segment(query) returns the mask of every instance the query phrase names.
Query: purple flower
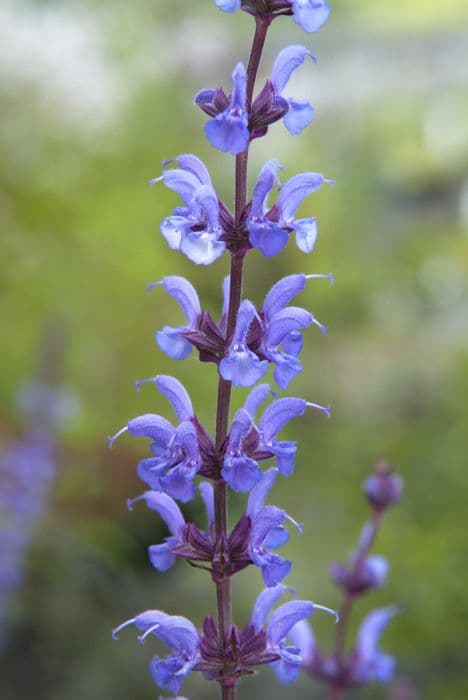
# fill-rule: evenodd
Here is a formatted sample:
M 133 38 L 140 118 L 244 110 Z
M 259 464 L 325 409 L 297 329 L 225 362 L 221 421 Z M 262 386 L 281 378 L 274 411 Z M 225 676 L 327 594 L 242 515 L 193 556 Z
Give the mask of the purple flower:
M 156 332 L 156 341 L 162 351 L 170 357 L 174 359 L 183 360 L 192 352 L 192 344 L 186 339 L 186 333 L 196 329 L 197 322 L 201 315 L 201 308 L 199 299 L 196 290 L 185 278 L 173 275 L 165 277 L 160 281 L 149 285 L 148 288 L 152 289 L 156 286 L 161 285 L 169 296 L 172 296 L 178 303 L 187 318 L 188 325 L 175 327 L 164 326 L 162 330 Z
M 160 392 L 169 400 L 180 423 L 176 428 L 163 417 L 153 414 L 147 414 L 131 420 L 109 440 L 110 447 L 118 436 L 127 431 L 134 436 L 142 436 L 152 439 L 151 450 L 154 456 L 139 463 L 137 471 L 140 478 L 148 484 L 152 490 L 162 491 L 183 502 L 191 500 L 195 494 L 193 480 L 201 465 L 201 460 L 193 410 L 189 395 L 180 382 L 171 376 L 160 375 L 153 378 L 137 382 L 137 386 L 149 382 L 155 383 Z
M 287 683 L 295 681 L 299 675 L 302 661 L 301 651 L 299 647 L 289 645 L 287 639 L 292 629 L 301 621 L 312 616 L 314 609 L 321 609 L 337 617 L 336 613 L 328 608 L 314 604 L 309 601 L 295 600 L 281 605 L 272 614 L 266 627 L 267 645 L 267 650 L 278 655 L 280 659 L 272 664 L 282 682 Z M 265 589 L 256 599 L 251 616 L 251 622 L 257 632 L 264 627 L 272 607 L 280 600 L 287 588 L 280 584 L 274 587 Z
M 345 590 L 351 595 L 360 594 L 370 589 L 380 587 L 384 585 L 386 581 L 388 570 L 388 563 L 385 557 L 376 555 L 371 555 L 361 560 L 355 561 L 355 557 L 351 557 L 350 566 L 347 567 L 339 563 L 334 563 L 330 568 L 330 576 L 333 582 Z
M 171 533 L 170 537 L 166 537 L 163 543 L 156 545 L 151 545 L 148 550 L 151 563 L 158 571 L 164 572 L 173 566 L 175 559 L 173 548 L 182 543 L 183 532 L 186 524 L 182 513 L 179 507 L 173 499 L 165 493 L 160 491 L 148 491 L 143 494 L 133 499 L 127 501 L 128 508 L 131 510 L 135 502 L 143 500 L 149 508 L 155 511 L 162 517 Z
M 271 391 L 268 385 L 264 384 L 257 387 L 250 393 L 244 405 L 235 415 L 226 445 L 225 457 L 221 474 L 228 484 L 235 490 L 243 492 L 251 490 L 262 478 L 262 473 L 257 463 L 275 456 L 277 469 L 286 476 L 292 473 L 294 466 L 294 459 L 298 443 L 291 441 L 277 441 L 276 436 L 289 421 L 303 414 L 309 405 L 330 416 L 330 408 L 307 402 L 298 398 L 284 398 L 276 400 L 266 408 L 257 426 L 254 422 L 255 413 Z
M 290 275 L 282 279 L 274 285 L 266 296 L 260 316 L 263 320 L 264 337 L 261 344 L 261 351 L 274 365 L 274 378 L 280 389 L 286 389 L 289 383 L 296 375 L 302 371 L 302 365 L 298 359 L 303 343 L 302 335 L 299 331 L 315 323 L 325 335 L 327 328 L 308 312 L 295 307 L 286 307 L 293 297 L 304 290 L 307 280 L 313 278 L 324 278 L 333 283 L 333 275 L 329 274 L 313 274 L 309 275 L 299 274 Z
M 276 98 L 281 97 L 284 90 L 292 74 L 299 66 L 303 64 L 308 55 L 315 62 L 317 61 L 311 52 L 303 46 L 299 45 L 291 45 L 280 51 L 274 63 L 270 79 L 273 86 Z M 314 115 L 314 111 L 310 103 L 306 100 L 299 100 L 292 98 L 287 98 L 288 109 L 283 118 L 284 123 L 289 132 L 293 135 L 297 135 L 312 122 Z
M 313 32 L 318 31 L 327 20 L 330 13 L 329 5 L 323 0 L 291 0 L 291 4 L 295 22 L 303 29 L 308 32 Z
M 183 154 L 163 163 L 163 175 L 150 181 L 151 185 L 163 179 L 165 185 L 176 192 L 181 198 L 185 206 L 175 208 L 173 215 L 164 219 L 161 224 L 161 233 L 166 240 L 170 248 L 180 251 L 196 264 L 209 265 L 222 255 L 225 249 L 224 241 L 219 240 L 222 233 L 220 221 L 219 202 L 206 167 L 196 156 L 189 154 Z M 179 168 L 168 168 L 167 166 L 174 162 L 178 164 Z
M 271 124 L 283 118 L 285 126 L 291 134 L 298 135 L 313 120 L 314 112 L 309 102 L 305 100 L 283 97 L 283 92 L 293 72 L 304 63 L 307 56 L 316 61 L 315 57 L 304 46 L 292 45 L 282 50 L 275 61 L 270 78 L 251 105 L 247 104 L 246 86 L 247 82 L 246 70 L 241 62 L 237 64 L 232 74 L 232 92 L 229 98 L 221 87 L 200 90 L 195 97 L 195 103 L 207 114 L 211 117 L 205 126 L 205 133 L 212 146 L 220 150 L 236 155 L 246 150 L 250 139 L 263 136 Z
M 351 658 L 352 676 L 352 682 L 362 684 L 376 681 L 384 683 L 390 681 L 394 674 L 396 663 L 393 657 L 380 651 L 378 644 L 380 637 L 390 621 L 401 609 L 397 606 L 390 606 L 384 608 L 376 609 L 367 615 L 359 628 L 356 646 Z
M 254 384 L 265 374 L 268 369 L 268 362 L 265 360 L 260 360 L 257 355 L 247 347 L 247 335 L 251 324 L 257 313 L 252 303 L 245 299 L 241 304 L 239 309 L 235 328 L 227 356 L 221 360 L 219 367 L 220 374 L 225 379 L 232 382 L 234 386 L 241 386 L 248 387 Z
M 328 4 L 323 0 L 290 0 L 290 2 L 285 2 L 285 0 L 270 0 L 270 10 L 272 17 L 276 17 L 275 12 L 278 12 L 278 16 L 284 13 L 286 8 L 292 11 L 294 21 L 303 29 L 307 32 L 313 32 L 318 31 L 328 18 L 330 11 Z M 249 6 L 255 6 L 252 2 L 248 3 L 240 0 L 215 0 L 216 6 L 223 11 L 229 13 L 235 12 L 243 6 L 249 12 Z
M 277 549 L 287 542 L 289 535 L 284 526 L 285 521 L 289 521 L 302 533 L 302 527 L 297 523 L 283 510 L 275 506 L 264 505 L 265 498 L 275 482 L 277 473 L 276 468 L 271 468 L 264 473 L 261 479 L 252 490 L 250 494 L 246 514 L 251 518 L 251 530 L 248 550 L 252 563 L 261 569 L 263 579 L 267 587 L 276 586 L 290 573 L 292 563 L 267 549 Z
M 232 13 L 240 9 L 241 5 L 241 0 L 215 0 L 216 6 L 220 9 L 225 12 Z
M 294 471 L 294 460 L 297 449 L 297 441 L 280 441 L 275 438 L 289 421 L 303 414 L 308 406 L 323 412 L 328 418 L 330 414 L 330 407 L 312 403 L 299 398 L 288 397 L 276 400 L 266 408 L 258 424 L 258 429 L 260 441 L 259 449 L 272 454 L 276 457 L 276 467 L 284 476 L 288 476 Z
M 160 687 L 175 693 L 179 691 L 184 679 L 192 670 L 199 658 L 200 641 L 198 633 L 192 622 L 185 617 L 169 615 L 159 610 L 148 610 L 126 621 L 113 630 L 113 636 L 116 640 L 120 631 L 131 624 L 135 624 L 136 628 L 143 633 L 138 638 L 142 643 L 150 635 L 154 635 L 173 650 L 173 654 L 163 659 L 155 655 L 150 663 L 150 669 L 155 682 Z
M 220 361 L 219 370 L 222 377 L 237 386 L 252 386 L 265 374 L 269 362 L 274 364 L 274 378 L 280 389 L 286 389 L 289 383 L 302 369 L 298 356 L 302 348 L 302 339 L 301 330 L 313 324 L 317 325 L 324 334 L 327 329 L 312 314 L 301 308 L 287 306 L 288 302 L 297 294 L 303 290 L 308 279 L 316 277 L 325 278 L 333 282 L 333 275 L 307 275 L 299 274 L 286 277 L 273 286 L 265 299 L 263 308 L 258 314 L 252 303 L 246 299 L 241 304 L 235 330 L 229 344 L 227 356 Z
M 199 91 L 195 97 L 195 103 L 202 107 L 215 103 L 217 97 L 220 98 L 220 105 L 223 109 L 205 124 L 205 133 L 212 146 L 222 151 L 236 155 L 246 150 L 250 137 L 248 126 L 248 115 L 246 101 L 246 91 L 247 77 L 244 65 L 238 62 L 232 73 L 232 91 L 227 105 L 225 105 L 226 95 L 219 90 L 207 89 Z
M 305 253 L 310 253 L 314 248 L 317 237 L 317 223 L 314 217 L 298 219 L 293 217 L 306 196 L 319 189 L 324 182 L 332 185 L 332 181 L 317 173 L 310 172 L 295 175 L 281 187 L 277 202 L 271 209 L 267 205 L 268 196 L 277 180 L 277 170 L 281 167 L 277 161 L 271 160 L 265 164 L 260 173 L 253 191 L 252 204 L 247 223 L 251 245 L 257 248 L 267 257 L 275 256 L 284 248 L 288 240 L 290 232 L 295 231 L 297 247 Z

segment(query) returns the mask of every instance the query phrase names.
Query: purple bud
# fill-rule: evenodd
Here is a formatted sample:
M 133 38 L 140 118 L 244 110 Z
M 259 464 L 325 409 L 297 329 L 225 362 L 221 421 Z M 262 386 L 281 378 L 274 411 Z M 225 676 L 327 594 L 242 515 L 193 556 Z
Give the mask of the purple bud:
M 369 502 L 378 510 L 383 510 L 399 502 L 403 495 L 403 480 L 399 475 L 394 472 L 392 467 L 387 463 L 382 461 L 376 465 L 375 472 L 364 482 L 363 487 L 364 492 Z

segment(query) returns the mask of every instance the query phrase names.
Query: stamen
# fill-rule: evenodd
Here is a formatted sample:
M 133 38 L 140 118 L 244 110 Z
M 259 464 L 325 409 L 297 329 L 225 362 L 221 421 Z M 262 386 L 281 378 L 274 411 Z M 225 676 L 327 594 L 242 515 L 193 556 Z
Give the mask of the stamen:
M 319 322 L 316 318 L 312 316 L 312 323 L 318 327 L 324 336 L 325 335 L 326 335 L 328 328 L 328 327 Z
M 157 379 L 157 377 L 152 377 L 145 379 L 141 380 L 137 380 L 134 382 L 135 384 L 136 389 L 138 392 L 143 384 L 151 383 L 155 383 Z
M 303 532 L 303 525 L 294 520 L 293 518 L 286 513 L 285 515 L 285 519 L 292 523 L 296 528 L 299 532 L 301 535 Z
M 334 186 L 336 182 L 335 180 L 324 178 L 324 182 L 332 186 Z
M 151 179 L 148 184 L 150 185 L 148 186 L 152 186 L 158 182 L 162 180 L 163 180 L 163 175 L 160 176 L 156 178 Z
M 322 605 L 314 604 L 314 610 L 317 609 L 327 613 L 330 614 L 335 617 L 335 623 L 337 624 L 339 621 L 339 616 L 338 612 L 331 609 Z
M 135 623 L 136 618 L 132 618 L 124 622 L 120 625 L 112 630 L 112 636 L 114 640 L 118 640 L 118 634 L 119 634 L 121 630 L 130 625 Z
M 323 274 L 324 273 L 316 274 L 311 274 L 305 275 L 306 279 L 327 279 L 333 286 L 335 282 L 335 281 L 333 273 L 329 272 L 331 273 Z
M 321 411 L 322 412 L 328 417 L 326 418 L 330 418 L 331 414 L 331 406 L 325 406 L 321 405 L 311 402 L 306 402 L 306 405 Z
M 128 426 L 125 426 L 114 435 L 108 437 L 108 444 L 109 448 L 112 448 L 113 444 L 118 437 L 128 430 Z
M 140 500 L 144 500 L 144 495 L 141 495 L 132 499 L 127 499 L 126 504 L 129 511 L 132 511 L 133 509 L 133 504 L 136 502 Z
M 160 627 L 160 623 L 156 623 L 156 624 L 147 629 L 144 633 L 144 634 L 138 637 L 138 641 L 142 643 L 144 643 L 147 636 L 151 634 L 152 632 Z
M 156 287 L 161 285 L 165 282 L 162 280 L 160 280 L 155 282 L 147 284 L 146 287 L 147 291 L 150 291 Z

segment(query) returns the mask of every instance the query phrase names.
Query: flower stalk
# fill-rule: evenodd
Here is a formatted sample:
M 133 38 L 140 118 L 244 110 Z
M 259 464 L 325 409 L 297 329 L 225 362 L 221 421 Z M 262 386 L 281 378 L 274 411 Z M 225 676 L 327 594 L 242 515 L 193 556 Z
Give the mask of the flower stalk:
M 267 293 L 260 309 L 243 296 L 244 264 L 249 251 L 255 248 L 267 259 L 281 253 L 293 233 L 299 251 L 311 254 L 319 237 L 316 217 L 296 218 L 296 213 L 305 198 L 332 181 L 317 172 L 298 173 L 282 184 L 279 173 L 284 167 L 274 158 L 262 167 L 249 200 L 246 180 L 251 142 L 266 135 L 270 125 L 280 120 L 292 135 L 298 135 L 312 122 L 315 112 L 307 100 L 283 96 L 291 74 L 315 56 L 303 45 L 288 46 L 279 52 L 265 86 L 255 94 L 256 80 L 269 26 L 277 18 L 291 17 L 306 31 L 317 31 L 328 18 L 329 8 L 325 0 L 215 0 L 217 6 L 228 14 L 240 9 L 255 19 L 255 31 L 247 66 L 237 62 L 232 72 L 230 93 L 221 87 L 201 89 L 194 102 L 208 117 L 203 131 L 212 146 L 235 157 L 234 212 L 220 198 L 205 164 L 194 154 L 182 154 L 163 162 L 163 173 L 149 183 L 158 186 L 161 181 L 183 200 L 161 223 L 161 233 L 171 249 L 178 250 L 196 265 L 212 265 L 227 252 L 230 258 L 230 274 L 224 279 L 222 315 L 217 320 L 204 308 L 192 283 L 181 277 L 171 274 L 148 286 L 161 289 L 178 304 L 186 319 L 182 325 L 164 327 L 155 333 L 158 347 L 171 358 L 182 361 L 195 349 L 201 362 L 213 363 L 219 375 L 214 436 L 201 424 L 186 388 L 175 377 L 160 375 L 137 382 L 137 388 L 150 383 L 169 401 L 176 419 L 174 423 L 159 415 L 148 414 L 132 419 L 108 441 L 110 445 L 124 433 L 149 439 L 151 456 L 139 462 L 136 473 L 149 489 L 127 503 L 130 509 L 140 500 L 164 520 L 170 533 L 162 543 L 149 546 L 149 560 L 156 570 L 164 573 L 180 559 L 210 574 L 216 589 L 216 615 L 206 614 L 200 630 L 187 618 L 151 609 L 132 617 L 114 630 L 115 638 L 125 627 L 136 626 L 141 643 L 155 636 L 172 650 L 167 657 L 155 656 L 149 665 L 156 685 L 178 695 L 184 678 L 194 670 L 220 685 L 222 700 L 235 700 L 238 681 L 260 665 L 272 665 L 281 683 L 295 682 L 306 659 L 296 638 L 316 609 L 336 616 L 331 609 L 302 599 L 278 604 L 284 595 L 293 591 L 283 584 L 293 565 L 277 552 L 289 539 L 289 529 L 302 532 L 302 526 L 282 508 L 267 502 L 277 478 L 292 476 L 298 443 L 279 437 L 286 424 L 303 414 L 321 413 L 329 419 L 331 407 L 297 397 L 277 396 L 268 383 L 259 383 L 272 365 L 274 383 L 283 391 L 302 370 L 300 359 L 304 331 L 314 325 L 325 335 L 327 329 L 311 312 L 290 304 L 314 280 L 334 281 L 331 273 L 291 274 L 275 283 Z M 232 577 L 250 565 L 257 568 L 265 586 L 255 601 L 250 618 L 241 628 L 232 618 Z M 185 503 L 200 495 L 208 518 L 204 528 L 186 520 L 178 502 Z M 228 519 L 229 490 L 248 494 L 244 513 L 232 527 Z M 232 387 L 251 387 L 243 406 L 230 416 Z M 344 619 L 337 633 L 337 656 L 343 652 L 348 610 L 343 606 Z M 375 484 L 371 487 L 377 513 L 382 495 Z M 263 471 L 260 464 L 271 459 L 275 465 Z M 361 553 L 364 558 L 373 538 L 368 538 Z M 274 206 L 268 206 L 276 187 L 278 192 Z

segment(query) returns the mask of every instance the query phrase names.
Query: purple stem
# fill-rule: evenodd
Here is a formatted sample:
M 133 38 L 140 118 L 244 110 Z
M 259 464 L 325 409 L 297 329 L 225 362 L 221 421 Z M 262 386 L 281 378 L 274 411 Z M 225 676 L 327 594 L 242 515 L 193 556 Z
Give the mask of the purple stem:
M 339 614 L 339 620 L 336 629 L 334 652 L 335 657 L 338 663 L 342 664 L 344 659 L 347 631 L 352 608 L 356 595 L 345 591 Z M 364 542 L 361 542 L 358 548 L 356 557 L 354 561 L 353 572 L 358 572 L 368 555 L 378 533 L 382 515 L 382 511 L 374 509 L 370 525 L 370 531 Z M 329 686 L 329 696 L 330 700 L 340 700 L 343 693 L 343 689 L 336 686 Z
M 226 338 L 227 342 L 235 329 L 242 293 L 243 271 L 245 252 L 231 253 L 230 290 Z M 251 105 L 257 71 L 271 18 L 257 18 L 256 26 L 247 69 L 247 104 Z M 219 454 L 228 433 L 231 391 L 231 382 L 219 377 L 216 419 L 216 447 Z M 227 577 L 220 582 L 216 583 L 218 619 L 220 637 L 223 641 L 232 621 L 231 578 Z M 247 175 L 248 149 L 236 157 L 235 190 L 235 215 L 236 225 L 239 226 L 242 213 L 247 203 Z M 216 539 L 227 535 L 227 483 L 221 478 L 214 483 L 214 510 Z M 222 685 L 222 700 L 236 700 L 236 685 Z

